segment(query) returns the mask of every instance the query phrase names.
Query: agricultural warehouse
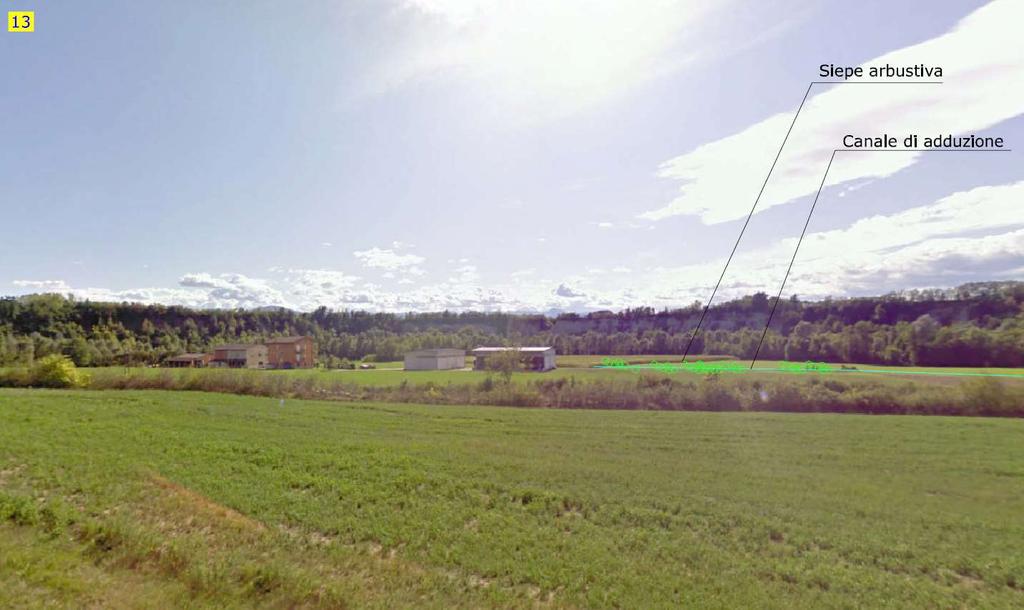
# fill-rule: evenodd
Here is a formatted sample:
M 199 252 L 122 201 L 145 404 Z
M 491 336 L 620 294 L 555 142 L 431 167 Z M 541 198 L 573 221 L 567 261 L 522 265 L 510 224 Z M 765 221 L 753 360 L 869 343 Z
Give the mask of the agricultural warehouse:
M 488 368 L 487 359 L 499 353 L 514 351 L 520 355 L 520 361 L 526 370 L 541 371 L 556 369 L 555 359 L 556 353 L 554 347 L 478 347 L 471 352 L 475 358 L 474 369 L 483 370 Z
M 425 349 L 412 351 L 405 354 L 404 365 L 405 370 L 441 370 L 460 369 L 465 367 L 465 359 L 466 355 L 465 350 L 444 348 L 438 349 Z

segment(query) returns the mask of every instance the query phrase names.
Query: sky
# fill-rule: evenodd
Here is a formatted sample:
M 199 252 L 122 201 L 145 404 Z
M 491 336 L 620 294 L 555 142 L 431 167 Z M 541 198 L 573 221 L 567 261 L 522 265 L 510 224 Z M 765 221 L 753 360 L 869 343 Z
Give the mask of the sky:
M 0 295 L 58 292 L 84 299 L 230 308 L 271 306 L 389 311 L 490 310 L 545 312 L 685 306 L 709 297 L 801 101 L 820 65 L 942 65 L 942 85 L 813 85 L 719 291 L 721 298 L 778 291 L 826 166 L 843 135 L 972 134 L 1003 137 L 1012 153 L 839 153 L 832 164 L 784 293 L 806 299 L 881 294 L 900 289 L 953 286 L 970 281 L 1024 279 L 1024 46 L 1015 28 L 1024 21 L 1024 2 L 1013 0 L 812 1 L 402 0 L 165 3 L 22 0 L 16 9 L 36 11 L 34 33 L 0 32 L 0 128 Z

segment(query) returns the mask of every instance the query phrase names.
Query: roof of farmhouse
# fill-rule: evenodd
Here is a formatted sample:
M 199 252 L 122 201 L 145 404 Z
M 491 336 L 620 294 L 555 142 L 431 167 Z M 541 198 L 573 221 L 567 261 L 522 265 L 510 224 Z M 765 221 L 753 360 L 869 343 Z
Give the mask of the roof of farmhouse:
M 543 353 L 555 349 L 551 347 L 479 347 L 471 351 L 475 353 L 479 352 L 484 353 L 489 353 L 509 351 L 515 351 L 527 353 Z
M 215 346 L 214 350 L 242 350 L 254 348 L 262 346 L 258 344 L 224 344 Z
M 204 358 L 208 355 L 204 353 L 186 353 L 180 355 L 169 358 L 166 360 L 173 361 L 184 361 L 200 359 Z

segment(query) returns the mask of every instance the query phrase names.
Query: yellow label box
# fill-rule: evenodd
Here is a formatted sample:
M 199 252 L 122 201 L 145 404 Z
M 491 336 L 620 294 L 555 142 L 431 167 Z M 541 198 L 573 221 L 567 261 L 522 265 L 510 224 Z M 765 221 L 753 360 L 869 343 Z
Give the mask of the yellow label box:
M 33 32 L 35 25 L 35 17 L 33 11 L 9 11 L 7 14 L 7 27 L 9 32 Z

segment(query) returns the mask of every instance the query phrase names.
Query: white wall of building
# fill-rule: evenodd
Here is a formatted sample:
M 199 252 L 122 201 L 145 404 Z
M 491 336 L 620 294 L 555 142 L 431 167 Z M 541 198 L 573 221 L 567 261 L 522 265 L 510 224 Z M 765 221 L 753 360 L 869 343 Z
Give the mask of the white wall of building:
M 465 354 L 433 354 L 421 352 L 411 352 L 405 355 L 404 364 L 405 370 L 443 370 L 460 369 L 465 367 Z

